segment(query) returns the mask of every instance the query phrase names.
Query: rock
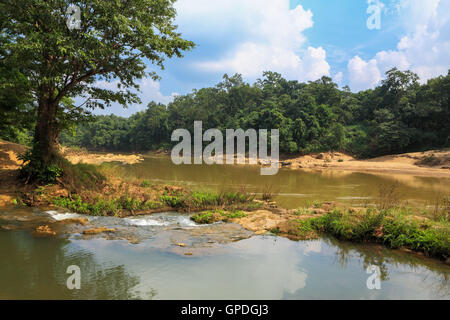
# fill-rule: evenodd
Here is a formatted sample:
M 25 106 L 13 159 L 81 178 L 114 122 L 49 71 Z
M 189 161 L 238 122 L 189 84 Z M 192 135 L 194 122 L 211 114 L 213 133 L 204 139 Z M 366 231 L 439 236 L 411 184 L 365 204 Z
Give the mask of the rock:
M 320 153 L 320 154 L 316 156 L 316 159 L 320 159 L 318 160 L 324 159 L 325 156 L 324 153 Z
M 112 228 L 110 229 L 109 229 L 105 227 L 100 227 L 98 228 L 88 229 L 83 231 L 83 234 L 87 235 L 91 235 L 108 232 L 116 232 L 117 230 Z
M 313 211 L 314 214 L 325 214 L 326 212 L 326 210 L 319 208 L 315 209 Z
M 39 235 L 50 236 L 55 236 L 56 234 L 56 232 L 51 229 L 48 225 L 44 225 L 36 228 L 35 232 Z
M 183 243 L 178 243 L 177 246 L 182 247 L 186 247 L 187 245 Z
M 69 219 L 61 220 L 60 223 L 65 224 L 79 224 L 84 226 L 88 224 L 88 222 L 89 222 L 87 218 L 71 218 Z
M 13 225 L 3 225 L 0 227 L 4 230 L 10 231 L 15 230 L 19 229 L 18 228 L 17 226 Z
M 192 252 L 187 252 L 183 255 L 190 256 L 194 255 L 193 254 Z
M 262 235 L 267 233 L 267 230 L 263 229 L 264 230 L 258 230 L 253 233 L 256 235 Z
M 270 208 L 277 208 L 277 203 L 273 201 L 268 201 L 267 204 Z

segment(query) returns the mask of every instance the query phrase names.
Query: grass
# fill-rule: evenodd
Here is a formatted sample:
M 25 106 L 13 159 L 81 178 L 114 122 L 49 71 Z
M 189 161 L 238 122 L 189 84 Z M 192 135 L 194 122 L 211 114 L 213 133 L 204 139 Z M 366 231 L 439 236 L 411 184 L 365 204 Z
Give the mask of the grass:
M 275 187 L 271 184 L 267 184 L 263 186 L 261 194 L 262 194 L 262 200 L 265 201 L 269 201 L 273 200 L 274 196 L 280 192 L 276 191 L 275 192 Z
M 83 189 L 90 190 L 99 190 L 103 187 L 106 180 L 106 176 L 99 169 L 99 167 L 91 164 L 86 164 L 80 163 L 74 165 L 64 158 L 60 158 L 57 163 L 57 165 L 62 171 L 61 177 L 59 181 L 69 192 L 76 192 Z
M 140 186 L 144 188 L 147 188 L 151 186 L 151 184 L 149 180 L 148 179 L 144 179 L 141 183 Z
M 198 213 L 192 216 L 190 219 L 199 224 L 211 224 L 213 223 L 222 221 L 227 222 L 233 219 L 246 217 L 246 214 L 242 211 L 240 210 L 234 211 L 214 210 L 211 210 L 199 213 Z
M 310 223 L 317 231 L 329 234 L 339 239 L 356 242 L 375 242 L 382 243 L 390 248 L 395 248 L 404 247 L 416 251 L 423 252 L 428 255 L 444 259 L 448 257 L 450 253 L 450 247 L 449 243 L 450 233 L 450 229 L 448 223 L 437 222 L 431 220 L 415 219 L 411 212 L 404 209 L 392 209 L 384 210 L 369 209 L 358 212 L 335 210 L 321 217 L 311 219 Z
M 255 196 L 239 191 L 223 192 L 217 193 L 206 191 L 192 191 L 194 192 L 183 193 L 172 195 L 165 194 L 161 196 L 160 200 L 165 204 L 180 211 L 193 212 L 203 210 L 208 210 L 220 208 L 237 209 L 246 209 L 251 210 L 258 207 L 253 201 Z
M 63 207 L 78 213 L 96 216 L 116 216 L 125 211 L 130 211 L 128 212 L 151 210 L 157 209 L 162 207 L 161 203 L 149 200 L 144 202 L 138 199 L 127 196 L 123 196 L 117 199 L 104 199 L 98 198 L 92 202 L 83 201 L 79 195 L 74 195 L 71 197 L 57 197 L 53 199 L 53 204 L 59 207 Z
M 84 214 L 100 216 L 113 216 L 134 214 L 135 212 L 154 211 L 160 209 L 168 210 L 170 208 L 182 212 L 192 212 L 206 210 L 228 210 L 222 217 L 230 219 L 235 217 L 239 217 L 239 210 L 253 210 L 259 208 L 261 204 L 253 201 L 253 196 L 239 192 L 227 192 L 217 193 L 200 191 L 188 192 L 180 189 L 165 191 L 159 197 L 156 190 L 150 190 L 145 193 L 140 189 L 134 190 L 134 195 L 129 189 L 127 184 L 124 191 L 116 190 L 111 195 L 103 195 L 91 196 L 96 193 L 85 192 L 82 196 L 74 192 L 68 196 L 61 196 L 53 197 L 51 201 L 55 206 L 66 208 L 75 212 Z M 116 194 L 123 192 L 121 196 L 117 197 Z M 231 216 L 229 212 L 234 212 Z
M 312 223 L 313 220 L 310 219 L 306 220 L 296 219 L 292 219 L 294 220 L 289 220 L 282 224 L 270 230 L 270 232 L 276 235 L 285 235 L 289 238 L 293 240 L 305 240 L 314 239 L 318 238 L 318 233 Z

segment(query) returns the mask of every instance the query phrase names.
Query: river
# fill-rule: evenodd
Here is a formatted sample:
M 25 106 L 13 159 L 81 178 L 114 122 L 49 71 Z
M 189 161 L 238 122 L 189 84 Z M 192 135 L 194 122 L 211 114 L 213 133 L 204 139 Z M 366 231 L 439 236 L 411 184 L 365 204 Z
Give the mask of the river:
M 450 267 L 439 261 L 396 250 L 391 250 L 378 245 L 354 244 L 327 238 L 311 241 L 293 241 L 271 235 L 254 236 L 239 225 L 219 223 L 208 226 L 195 225 L 186 215 L 170 212 L 136 218 L 88 217 L 92 226 L 105 226 L 117 229 L 116 233 L 91 236 L 82 235 L 73 225 L 70 234 L 56 237 L 36 237 L 31 231 L 37 226 L 54 221 L 79 216 L 62 211 L 44 211 L 27 208 L 9 208 L 0 210 L 0 298 L 39 299 L 432 299 L 450 299 Z M 179 183 L 205 189 L 243 188 L 259 194 L 266 185 L 280 193 L 275 199 L 283 207 L 294 208 L 310 201 L 340 201 L 355 205 L 369 205 L 381 188 L 397 182 L 399 195 L 403 201 L 430 206 L 437 195 L 450 193 L 450 179 L 328 171 L 292 171 L 284 168 L 274 177 L 260 177 L 258 168 L 245 166 L 174 166 L 167 158 L 155 157 L 134 165 L 118 165 L 130 178 L 147 179 L 154 182 Z M 67 268 L 72 265 L 79 266 L 81 271 L 81 289 L 70 290 L 66 287 Z M 367 272 L 368 266 L 375 266 L 380 272 L 380 289 L 370 289 L 367 283 L 372 274 Z

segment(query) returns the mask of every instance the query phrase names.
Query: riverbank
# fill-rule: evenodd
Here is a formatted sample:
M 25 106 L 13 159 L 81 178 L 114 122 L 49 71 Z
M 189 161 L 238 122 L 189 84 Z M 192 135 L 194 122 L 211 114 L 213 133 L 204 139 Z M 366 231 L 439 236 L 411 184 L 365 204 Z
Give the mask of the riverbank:
M 395 155 L 391 155 L 375 158 L 362 160 L 356 159 L 351 156 L 337 152 L 330 152 L 294 157 L 283 157 L 280 161 L 280 166 L 285 168 L 294 169 L 309 169 L 332 170 L 337 170 L 359 172 L 369 172 L 389 174 L 399 174 L 420 176 L 441 177 L 450 178 L 450 150 L 432 150 L 423 152 L 409 153 Z
M 362 172 L 382 174 L 388 174 L 450 178 L 450 149 L 444 149 L 442 150 L 431 150 L 422 152 L 418 152 L 390 155 L 368 159 L 357 159 L 350 155 L 339 152 L 327 152 L 296 156 L 284 154 L 280 155 L 279 168 L 285 168 L 295 170 L 349 171 L 350 172 Z M 170 156 L 169 152 L 161 150 L 156 152 L 150 151 L 145 155 L 154 157 L 165 156 Z M 266 164 L 254 158 L 254 162 L 261 166 Z M 222 156 L 222 161 L 226 162 L 226 156 Z M 214 161 L 214 158 L 209 159 Z
M 5 178 L 0 189 L 4 205 L 24 205 L 49 209 L 65 208 L 67 210 L 87 215 L 123 217 L 148 215 L 161 212 L 176 211 L 183 213 L 195 213 L 192 218 L 196 223 L 233 222 L 256 234 L 274 234 L 295 240 L 314 239 L 323 235 L 332 235 L 338 238 L 355 242 L 370 242 L 381 243 L 390 247 L 402 247 L 448 261 L 449 251 L 449 203 L 446 197 L 441 198 L 433 209 L 411 208 L 400 203 L 395 195 L 395 190 L 388 190 L 377 198 L 375 202 L 362 208 L 354 208 L 335 202 L 317 202 L 292 210 L 277 207 L 276 203 L 270 201 L 270 190 L 261 196 L 265 199 L 255 199 L 256 195 L 245 190 L 214 192 L 195 190 L 190 186 L 166 185 L 157 182 L 137 177 L 131 178 L 122 174 L 125 167 L 105 163 L 94 165 L 79 162 L 67 168 L 70 174 L 55 185 L 42 186 L 20 185 L 14 177 L 20 164 L 17 158 L 17 152 L 24 151 L 24 147 L 4 142 L 0 145 L 3 166 L 0 172 Z M 135 163 L 137 156 L 119 155 L 111 155 L 106 158 L 112 161 L 122 159 L 121 163 Z M 75 151 L 76 159 L 98 159 L 100 154 L 93 154 L 83 151 Z M 37 232 L 51 236 L 54 232 L 43 225 Z M 325 159 L 316 159 L 327 155 L 315 155 L 315 160 L 328 161 Z M 99 229 L 93 231 L 102 233 L 111 231 Z M 336 158 L 342 155 L 334 154 Z

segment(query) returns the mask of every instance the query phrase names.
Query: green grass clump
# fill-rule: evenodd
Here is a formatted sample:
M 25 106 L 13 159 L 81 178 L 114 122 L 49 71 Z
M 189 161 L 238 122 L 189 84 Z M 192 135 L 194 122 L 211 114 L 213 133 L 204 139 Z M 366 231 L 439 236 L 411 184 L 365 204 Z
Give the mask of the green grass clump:
M 315 228 L 311 220 L 297 220 L 296 223 L 296 227 L 294 235 L 302 239 L 312 239 L 317 238 L 317 233 Z
M 198 213 L 192 216 L 190 219 L 199 224 L 211 224 L 217 222 L 222 221 L 222 216 L 220 213 L 212 211 L 208 211 L 206 212 Z
M 124 211 L 130 211 L 128 212 L 151 210 L 157 209 L 163 207 L 162 203 L 149 200 L 144 202 L 129 196 L 123 196 L 118 199 L 97 199 L 91 203 L 83 201 L 80 196 L 74 195 L 71 197 L 58 197 L 53 199 L 53 204 L 59 207 L 63 207 L 78 213 L 96 216 L 115 216 Z
M 242 211 L 239 210 L 230 212 L 221 210 L 211 210 L 207 211 L 195 214 L 190 219 L 199 224 L 210 224 L 221 221 L 227 222 L 233 219 L 246 217 L 246 214 Z
M 82 201 L 81 197 L 80 197 L 76 195 L 72 199 L 67 197 L 61 197 L 53 199 L 53 203 L 57 206 L 59 207 L 63 207 L 78 213 L 86 214 L 90 214 L 91 212 L 89 209 L 90 205 L 87 203 Z
M 222 216 L 226 218 L 228 220 L 233 219 L 242 218 L 246 217 L 246 215 L 243 211 L 239 210 L 232 212 L 221 212 Z
M 364 212 L 359 213 L 345 212 L 337 210 L 318 218 L 311 219 L 312 226 L 319 231 L 332 235 L 339 239 L 357 242 L 379 242 L 391 248 L 405 247 L 415 251 L 421 251 L 428 255 L 440 258 L 447 258 L 450 254 L 450 229 L 448 223 L 428 220 L 421 222 L 413 219 L 407 210 L 395 209 L 378 211 L 374 209 L 369 209 Z
M 168 206 L 182 211 L 186 211 L 190 212 L 195 211 L 219 209 L 246 209 L 250 210 L 261 206 L 261 204 L 256 205 L 253 201 L 254 197 L 246 193 L 238 192 L 230 192 L 218 193 L 203 191 L 194 191 L 194 192 L 183 194 L 171 195 L 165 194 L 160 197 L 160 201 Z
M 206 192 L 196 191 L 191 194 L 189 198 L 190 202 L 196 206 L 200 207 L 203 206 L 215 206 L 219 205 L 221 201 L 220 196 L 220 195 L 216 193 Z
M 181 196 L 175 196 L 163 195 L 160 197 L 160 201 L 170 207 L 175 208 L 181 208 L 185 206 L 185 201 L 183 197 Z
M 141 183 L 140 186 L 144 188 L 150 187 L 151 185 L 150 181 L 148 179 L 144 179 Z
M 404 247 L 417 251 L 421 251 L 431 256 L 442 257 L 448 257 L 450 254 L 450 242 L 449 244 L 450 234 L 448 224 L 432 223 L 421 224 L 415 221 L 410 221 L 406 219 L 387 219 L 383 226 L 383 243 L 389 247 L 393 248 Z

